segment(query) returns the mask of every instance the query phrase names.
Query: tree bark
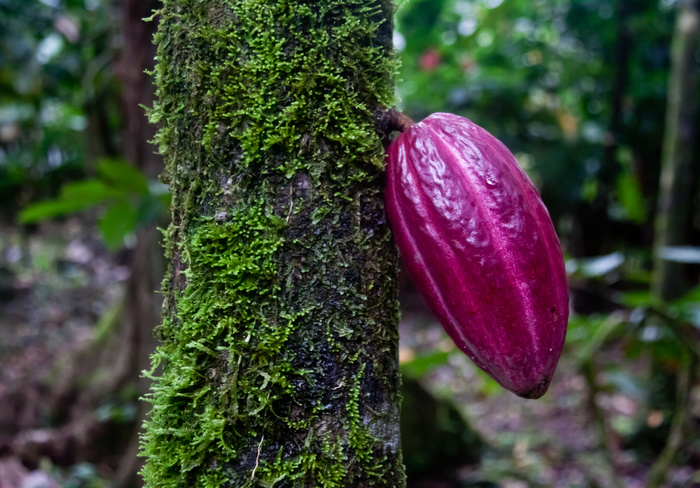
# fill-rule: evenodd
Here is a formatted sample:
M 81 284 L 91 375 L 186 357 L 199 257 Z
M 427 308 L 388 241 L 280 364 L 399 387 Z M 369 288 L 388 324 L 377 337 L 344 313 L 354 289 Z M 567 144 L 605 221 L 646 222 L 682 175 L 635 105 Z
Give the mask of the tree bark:
M 693 193 L 696 187 L 697 170 L 694 139 L 696 134 L 695 123 L 697 96 L 697 70 L 695 58 L 700 37 L 700 18 L 697 1 L 686 1 L 679 6 L 675 32 L 671 52 L 671 68 L 668 85 L 668 96 L 658 205 L 655 224 L 653 293 L 665 301 L 681 296 L 687 285 L 683 279 L 684 267 L 682 263 L 669 261 L 662 256 L 664 247 L 685 244 Z
M 144 478 L 149 486 L 405 487 L 399 444 L 397 254 L 385 214 L 382 177 L 384 156 L 381 139 L 374 127 L 372 111 L 393 102 L 392 2 L 384 0 L 201 0 L 197 2 L 167 0 L 160 14 L 156 76 L 158 101 L 150 118 L 163 124 L 156 138 L 166 162 L 166 177 L 173 191 L 172 223 L 166 233 L 166 255 L 170 263 L 164 286 L 162 342 L 152 362 L 164 367 L 149 396 L 152 409 L 143 440 Z

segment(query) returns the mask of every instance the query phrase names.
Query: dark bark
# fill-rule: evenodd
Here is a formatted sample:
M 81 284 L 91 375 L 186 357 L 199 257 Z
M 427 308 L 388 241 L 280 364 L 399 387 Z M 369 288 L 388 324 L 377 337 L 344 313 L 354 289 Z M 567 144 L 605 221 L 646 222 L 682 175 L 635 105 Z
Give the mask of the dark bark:
M 155 88 L 151 79 L 146 72 L 154 69 L 156 48 L 152 41 L 157 28 L 157 22 L 146 22 L 142 19 L 149 18 L 161 5 L 160 0 L 123 0 L 123 52 L 120 64 L 120 75 L 123 85 L 122 101 L 124 114 L 124 126 L 122 135 L 124 140 L 123 151 L 124 158 L 137 166 L 150 178 L 157 178 L 162 170 L 162 158 L 150 142 L 154 138 L 156 130 L 145 115 L 144 106 L 152 106 L 155 94 Z
M 149 486 L 401 487 L 405 484 L 398 437 L 399 392 L 397 349 L 397 255 L 385 214 L 381 176 L 384 162 L 381 137 L 375 132 L 373 111 L 392 102 L 392 5 L 386 1 L 354 0 L 291 1 L 209 0 L 195 2 L 164 1 L 158 36 L 158 103 L 151 116 L 164 124 L 157 137 L 173 193 L 173 221 L 167 233 L 166 252 L 171 264 L 164 286 L 163 344 L 153 360 L 164 368 L 152 390 L 153 407 L 144 440 L 145 478 Z

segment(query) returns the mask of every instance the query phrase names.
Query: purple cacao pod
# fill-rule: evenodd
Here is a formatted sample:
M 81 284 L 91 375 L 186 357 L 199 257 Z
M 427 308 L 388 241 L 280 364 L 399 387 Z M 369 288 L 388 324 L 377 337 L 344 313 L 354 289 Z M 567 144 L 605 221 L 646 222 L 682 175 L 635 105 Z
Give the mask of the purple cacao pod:
M 524 398 L 539 398 L 547 391 L 564 344 L 568 317 L 568 290 L 561 248 L 548 212 L 535 188 L 508 149 L 490 133 L 465 118 L 450 114 L 436 113 L 407 129 L 389 146 L 387 164 L 387 210 L 401 256 L 418 289 L 457 346 L 503 387 Z

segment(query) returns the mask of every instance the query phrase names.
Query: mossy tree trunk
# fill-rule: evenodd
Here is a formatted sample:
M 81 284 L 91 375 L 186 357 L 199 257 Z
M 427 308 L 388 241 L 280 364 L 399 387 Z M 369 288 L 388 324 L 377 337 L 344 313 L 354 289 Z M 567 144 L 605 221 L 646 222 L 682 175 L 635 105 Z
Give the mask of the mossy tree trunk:
M 399 445 L 399 407 L 397 351 L 397 256 L 384 210 L 382 175 L 384 162 L 382 142 L 374 127 L 372 110 L 392 103 L 394 64 L 392 56 L 391 1 L 382 0 L 167 0 L 159 14 L 157 84 L 158 101 L 150 116 L 162 126 L 156 138 L 166 162 L 166 178 L 173 191 L 172 223 L 164 236 L 170 268 L 163 285 L 164 303 L 161 345 L 154 357 L 154 367 L 163 366 L 149 399 L 153 405 L 143 441 L 146 464 L 143 474 L 148 486 L 403 487 L 405 483 Z

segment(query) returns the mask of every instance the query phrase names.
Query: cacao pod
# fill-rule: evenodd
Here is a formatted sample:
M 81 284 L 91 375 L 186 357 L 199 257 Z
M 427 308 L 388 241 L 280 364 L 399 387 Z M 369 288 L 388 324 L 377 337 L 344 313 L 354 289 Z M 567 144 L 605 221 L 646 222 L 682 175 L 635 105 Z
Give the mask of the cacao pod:
M 508 149 L 490 133 L 465 118 L 451 114 L 437 113 L 408 128 L 389 146 L 387 161 L 387 211 L 401 256 L 418 289 L 457 346 L 481 368 L 505 388 L 524 398 L 539 398 L 547 391 L 564 344 L 568 317 L 568 290 L 561 248 L 548 212 L 535 188 Z

